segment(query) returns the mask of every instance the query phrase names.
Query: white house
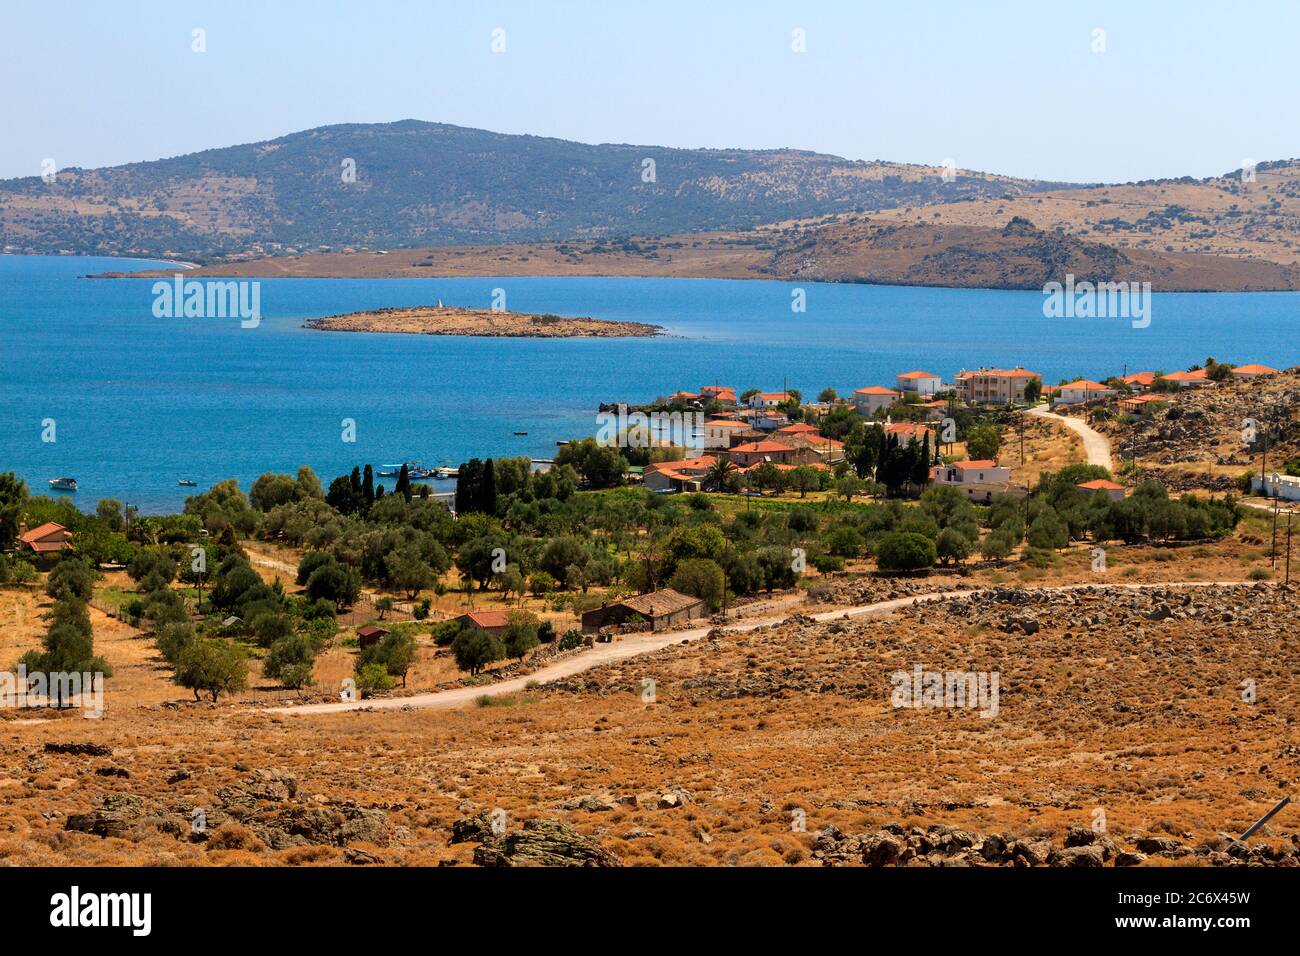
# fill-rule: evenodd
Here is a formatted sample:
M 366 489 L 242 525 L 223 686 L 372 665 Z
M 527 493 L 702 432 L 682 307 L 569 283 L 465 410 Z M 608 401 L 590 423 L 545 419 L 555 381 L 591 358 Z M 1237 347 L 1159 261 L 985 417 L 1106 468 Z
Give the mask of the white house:
M 1077 487 L 1086 494 L 1102 493 L 1107 495 L 1114 501 L 1120 501 L 1125 497 L 1126 491 L 1125 486 L 1105 479 L 1096 479 L 1081 483 Z
M 997 465 L 993 460 L 966 460 L 938 465 L 932 471 L 932 479 L 935 484 L 955 486 L 964 492 L 969 500 L 988 502 L 996 494 L 1005 494 L 1020 498 L 1027 496 L 1028 489 L 1023 485 L 1011 481 L 1011 468 Z
M 1054 393 L 1052 405 L 1067 404 L 1075 404 L 1096 401 L 1112 397 L 1117 394 L 1117 390 L 1097 382 L 1083 379 L 1060 386 Z
M 731 447 L 733 443 L 732 436 L 739 434 L 749 436 L 753 431 L 750 425 L 744 421 L 725 419 L 705 421 L 703 428 L 703 447 L 708 450 L 727 449 Z
M 901 392 L 911 392 L 926 397 L 934 396 L 940 389 L 942 379 L 937 375 L 923 371 L 915 370 L 901 374 L 896 377 L 896 387 Z
M 748 403 L 751 408 L 770 408 L 775 407 L 788 401 L 793 397 L 789 392 L 758 392 L 751 396 Z
M 872 386 L 855 390 L 853 394 L 854 405 L 859 412 L 869 416 L 874 414 L 877 410 L 889 407 L 901 397 L 900 392 L 880 386 Z

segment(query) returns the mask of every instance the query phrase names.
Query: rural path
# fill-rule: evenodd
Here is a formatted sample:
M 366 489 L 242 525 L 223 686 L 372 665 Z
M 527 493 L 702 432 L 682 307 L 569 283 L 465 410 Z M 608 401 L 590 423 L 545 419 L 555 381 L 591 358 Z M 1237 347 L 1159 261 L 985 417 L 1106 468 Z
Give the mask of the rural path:
M 364 710 L 452 708 L 469 704 L 484 696 L 496 696 L 524 691 L 531 682 L 540 684 L 566 678 L 601 665 L 641 655 L 676 644 L 705 637 L 715 627 L 706 626 L 692 629 L 629 637 L 609 644 L 598 644 L 591 650 L 524 675 L 485 686 L 463 687 L 402 697 L 269 708 L 269 712 L 289 714 L 328 714 Z M 810 618 L 818 622 L 885 614 L 913 605 L 948 598 L 966 597 L 993 588 L 976 588 L 962 590 L 928 593 L 811 614 Z M 1228 586 L 1245 582 L 1215 581 L 1145 582 L 1118 584 L 1109 586 L 1138 590 L 1151 588 Z M 721 625 L 717 629 L 729 632 L 744 632 L 779 623 L 786 619 L 784 615 Z M 1088 583 L 1047 587 L 1038 590 L 1065 591 L 1098 586 Z
M 1029 414 L 1059 422 L 1079 436 L 1083 441 L 1088 465 L 1101 465 L 1113 473 L 1114 468 L 1109 440 L 1103 435 L 1094 430 L 1083 420 L 1054 413 L 1042 406 L 1036 406 L 1027 410 Z

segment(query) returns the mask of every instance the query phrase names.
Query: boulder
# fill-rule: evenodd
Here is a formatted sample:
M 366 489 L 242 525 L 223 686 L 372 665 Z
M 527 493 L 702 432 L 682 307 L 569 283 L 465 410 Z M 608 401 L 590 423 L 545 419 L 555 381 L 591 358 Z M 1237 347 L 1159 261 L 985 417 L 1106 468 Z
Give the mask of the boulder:
M 474 851 L 474 862 L 479 865 L 497 867 L 551 866 L 610 867 L 621 865 L 617 857 L 595 841 L 555 821 L 539 819 L 525 821 L 522 829 L 511 832 L 500 838 L 480 844 Z

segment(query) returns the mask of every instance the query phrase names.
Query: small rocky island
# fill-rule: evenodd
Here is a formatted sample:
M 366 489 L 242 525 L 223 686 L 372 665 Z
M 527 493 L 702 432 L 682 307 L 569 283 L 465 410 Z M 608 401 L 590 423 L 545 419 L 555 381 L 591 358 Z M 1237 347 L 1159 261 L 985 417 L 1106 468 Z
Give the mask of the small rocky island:
M 664 331 L 660 326 L 636 322 L 602 320 L 585 317 L 566 317 L 549 314 L 534 314 L 439 305 L 381 309 L 311 319 L 303 324 L 308 328 L 330 331 L 399 333 L 436 335 L 551 338 L 656 336 Z

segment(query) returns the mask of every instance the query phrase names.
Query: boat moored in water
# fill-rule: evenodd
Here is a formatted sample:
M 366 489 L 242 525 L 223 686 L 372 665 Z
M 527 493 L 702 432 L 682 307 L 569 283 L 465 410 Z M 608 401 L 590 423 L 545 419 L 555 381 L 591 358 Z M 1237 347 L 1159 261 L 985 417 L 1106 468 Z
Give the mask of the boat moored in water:
M 75 492 L 78 488 L 76 479 L 71 477 L 59 477 L 49 480 L 49 484 L 52 490 Z

